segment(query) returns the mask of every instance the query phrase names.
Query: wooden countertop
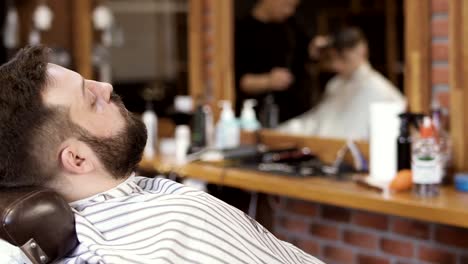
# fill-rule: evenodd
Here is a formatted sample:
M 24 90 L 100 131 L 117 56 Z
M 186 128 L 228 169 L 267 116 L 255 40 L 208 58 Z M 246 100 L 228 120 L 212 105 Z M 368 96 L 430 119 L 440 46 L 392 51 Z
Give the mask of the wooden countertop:
M 169 160 L 156 158 L 152 161 L 143 161 L 140 165 L 142 169 L 155 170 L 162 173 L 174 172 L 181 176 L 204 180 L 211 183 L 271 194 L 280 195 L 310 201 L 357 209 L 406 217 L 456 226 L 468 228 L 468 194 L 458 192 L 450 187 L 443 187 L 440 196 L 429 199 L 418 198 L 409 193 L 389 194 L 385 196 L 380 193 L 358 185 L 352 182 L 337 181 L 323 178 L 295 178 L 270 174 L 247 170 L 221 167 L 205 163 L 194 163 L 183 165 L 178 165 Z

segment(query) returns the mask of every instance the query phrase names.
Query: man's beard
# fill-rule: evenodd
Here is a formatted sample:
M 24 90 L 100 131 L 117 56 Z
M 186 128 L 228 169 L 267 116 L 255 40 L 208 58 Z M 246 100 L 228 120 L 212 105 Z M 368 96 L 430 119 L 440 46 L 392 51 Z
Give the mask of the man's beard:
M 127 111 L 119 96 L 115 94 L 112 94 L 111 99 L 119 108 L 125 124 L 123 130 L 116 135 L 109 138 L 97 137 L 85 130 L 80 128 L 79 131 L 79 140 L 80 140 L 88 144 L 98 157 L 107 171 L 116 179 L 122 179 L 127 177 L 134 171 L 141 160 L 147 137 L 147 132 L 144 123 L 135 115 Z

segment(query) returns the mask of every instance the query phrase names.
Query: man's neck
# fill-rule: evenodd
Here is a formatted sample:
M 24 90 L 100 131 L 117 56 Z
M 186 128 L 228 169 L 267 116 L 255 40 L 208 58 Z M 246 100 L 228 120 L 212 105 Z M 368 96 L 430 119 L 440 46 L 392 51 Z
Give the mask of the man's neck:
M 63 196 L 67 202 L 72 202 L 80 200 L 91 197 L 96 195 L 110 190 L 116 187 L 126 181 L 130 175 L 121 179 L 116 179 L 112 177 L 108 176 L 98 175 L 75 175 L 66 177 L 65 176 L 65 180 L 51 187 Z
M 360 68 L 364 65 L 368 63 L 368 61 L 366 60 L 362 60 L 358 62 L 348 71 L 350 72 L 342 73 L 341 72 L 340 77 L 347 80 L 351 79 L 354 75 L 359 69 Z

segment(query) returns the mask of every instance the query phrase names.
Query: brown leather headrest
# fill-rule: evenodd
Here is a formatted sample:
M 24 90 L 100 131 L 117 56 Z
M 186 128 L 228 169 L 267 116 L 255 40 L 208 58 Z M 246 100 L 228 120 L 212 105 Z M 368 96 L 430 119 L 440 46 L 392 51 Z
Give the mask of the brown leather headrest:
M 38 252 L 34 253 L 38 258 L 40 250 L 42 259 L 39 263 L 50 263 L 65 256 L 71 250 L 76 247 L 78 243 L 76 235 L 75 226 L 74 215 L 66 201 L 58 194 L 52 190 L 41 188 L 28 188 L 14 189 L 11 188 L 7 189 L 0 189 L 0 238 L 7 241 L 13 245 L 21 247 L 29 242 L 29 248 Z

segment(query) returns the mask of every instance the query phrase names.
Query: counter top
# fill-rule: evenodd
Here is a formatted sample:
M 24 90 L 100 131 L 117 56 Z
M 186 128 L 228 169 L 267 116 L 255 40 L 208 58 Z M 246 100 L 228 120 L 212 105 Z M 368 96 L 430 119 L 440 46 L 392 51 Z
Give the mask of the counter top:
M 151 161 L 144 161 L 139 164 L 142 169 L 155 170 L 161 173 L 176 172 L 179 176 L 200 179 L 210 183 L 270 194 L 279 195 L 315 202 L 393 215 L 468 228 L 468 194 L 458 192 L 450 187 L 443 187 L 439 196 L 434 198 L 426 199 L 416 197 L 409 192 L 384 195 L 379 192 L 361 186 L 349 181 L 339 181 L 317 177 L 303 178 L 296 178 L 258 172 L 256 171 L 217 166 L 206 163 L 195 163 L 179 165 L 171 161 L 157 158 Z

